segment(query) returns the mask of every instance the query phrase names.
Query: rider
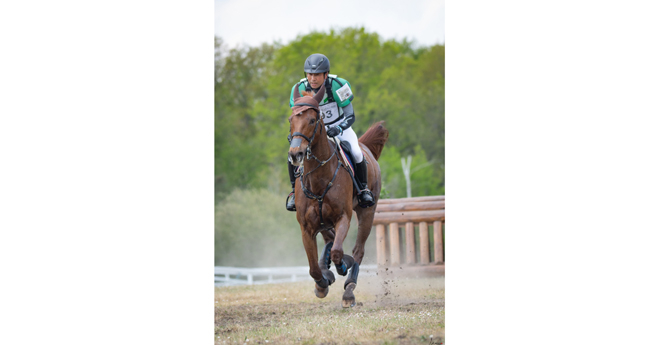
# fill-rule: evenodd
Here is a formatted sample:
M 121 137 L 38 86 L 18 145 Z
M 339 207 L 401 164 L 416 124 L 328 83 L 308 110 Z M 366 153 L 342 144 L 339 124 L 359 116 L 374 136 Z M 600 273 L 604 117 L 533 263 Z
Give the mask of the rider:
M 374 205 L 374 198 L 367 186 L 367 168 L 363 153 L 359 146 L 357 136 L 351 127 L 355 120 L 355 116 L 352 104 L 353 96 L 349 82 L 330 73 L 330 62 L 324 54 L 313 54 L 305 60 L 304 69 L 306 76 L 291 88 L 290 107 L 294 106 L 293 91 L 297 86 L 301 95 L 303 91 L 312 91 L 317 92 L 324 82 L 326 93 L 324 98 L 319 104 L 322 118 L 326 127 L 327 137 L 337 137 L 342 141 L 348 141 L 351 146 L 351 151 L 355 167 L 355 176 L 361 189 L 358 193 L 358 204 L 363 207 L 369 207 Z M 286 209 L 290 211 L 295 211 L 295 177 L 294 166 L 288 161 L 288 168 L 291 184 L 293 189 L 287 199 Z

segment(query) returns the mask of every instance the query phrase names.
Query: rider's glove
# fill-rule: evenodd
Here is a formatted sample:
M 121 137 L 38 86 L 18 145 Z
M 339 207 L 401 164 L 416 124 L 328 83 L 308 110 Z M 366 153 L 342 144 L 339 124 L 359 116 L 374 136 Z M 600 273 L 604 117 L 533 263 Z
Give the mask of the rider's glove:
M 334 126 L 327 130 L 327 136 L 330 137 L 334 137 L 343 133 L 343 129 L 339 126 Z

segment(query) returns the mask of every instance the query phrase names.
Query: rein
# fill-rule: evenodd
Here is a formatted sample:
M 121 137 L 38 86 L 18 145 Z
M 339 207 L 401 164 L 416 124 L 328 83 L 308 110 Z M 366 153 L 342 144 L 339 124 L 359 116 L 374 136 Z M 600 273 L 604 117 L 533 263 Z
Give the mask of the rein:
M 319 210 L 320 224 L 324 225 L 322 214 L 323 199 L 332 186 L 340 167 L 343 165 L 337 154 L 337 158 L 338 164 L 332 178 L 321 195 L 317 195 L 305 187 L 304 179 L 317 169 L 323 166 L 333 158 L 337 153 L 337 149 L 335 145 L 332 145 L 334 150 L 328 159 L 322 161 L 313 154 L 311 148 L 312 144 L 318 129 L 318 125 L 320 121 L 320 115 L 318 111 L 314 131 L 311 139 L 299 132 L 295 132 L 291 134 L 291 138 L 298 136 L 302 137 L 308 141 L 308 145 L 306 151 L 306 159 L 309 160 L 312 158 L 318 162 L 318 166 L 305 174 L 304 171 L 304 163 L 301 167 L 299 172 L 300 178 L 300 182 L 303 192 L 307 198 L 317 200 L 319 204 Z M 307 105 L 303 103 L 295 105 Z

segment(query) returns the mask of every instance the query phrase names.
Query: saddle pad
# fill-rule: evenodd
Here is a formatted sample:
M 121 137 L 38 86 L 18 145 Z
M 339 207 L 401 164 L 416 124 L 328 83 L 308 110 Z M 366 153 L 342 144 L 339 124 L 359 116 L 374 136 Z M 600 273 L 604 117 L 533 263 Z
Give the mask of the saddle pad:
M 351 153 L 351 148 L 350 143 L 349 143 L 345 141 L 341 141 L 340 144 L 340 152 L 342 156 L 346 158 L 346 159 L 349 163 L 349 167 L 351 171 L 352 175 L 355 175 L 355 169 L 353 159 Z

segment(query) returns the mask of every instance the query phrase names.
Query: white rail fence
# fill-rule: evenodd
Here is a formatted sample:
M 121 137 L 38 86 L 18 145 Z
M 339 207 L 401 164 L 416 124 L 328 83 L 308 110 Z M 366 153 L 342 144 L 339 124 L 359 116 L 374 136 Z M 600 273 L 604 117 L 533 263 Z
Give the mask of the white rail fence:
M 309 274 L 309 266 L 280 267 L 260 268 L 243 268 L 237 267 L 215 266 L 215 286 L 253 285 L 262 284 L 290 282 L 303 281 L 313 281 Z M 360 265 L 360 276 L 371 276 L 376 275 L 377 265 Z M 336 281 L 345 278 L 336 274 L 336 270 L 332 264 L 331 270 L 335 275 Z

